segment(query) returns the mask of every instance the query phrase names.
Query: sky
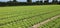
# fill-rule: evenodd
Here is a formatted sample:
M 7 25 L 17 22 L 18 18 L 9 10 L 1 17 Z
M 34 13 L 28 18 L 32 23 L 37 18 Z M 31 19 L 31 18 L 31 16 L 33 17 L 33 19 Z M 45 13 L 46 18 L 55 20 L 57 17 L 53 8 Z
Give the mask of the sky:
M 16 0 L 19 2 L 27 2 L 27 0 Z M 8 0 L 0 0 L 0 2 L 5 2 L 10 1 Z M 35 2 L 39 0 L 37 0 L 32 0 L 32 2 Z M 52 2 L 52 0 L 49 0 L 49 2 Z M 59 1 L 60 1 L 60 0 L 57 0 Z M 12 1 L 14 0 L 11 0 Z

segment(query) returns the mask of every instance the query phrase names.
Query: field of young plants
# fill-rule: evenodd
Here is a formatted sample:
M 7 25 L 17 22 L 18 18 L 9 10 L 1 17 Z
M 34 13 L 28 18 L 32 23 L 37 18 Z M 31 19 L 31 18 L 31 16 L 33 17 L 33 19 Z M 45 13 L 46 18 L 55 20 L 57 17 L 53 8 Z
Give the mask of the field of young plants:
M 10 6 L 10 7 L 0 7 L 0 28 L 29 28 L 29 27 L 32 27 L 34 25 L 44 21 L 48 19 L 47 19 L 55 16 L 60 14 L 60 5 L 42 5 L 42 6 Z M 60 22 L 59 21 L 60 21 L 60 18 L 58 18 L 59 19 L 49 22 L 46 25 L 44 25 L 38 28 L 48 28 L 49 26 L 51 26 L 50 28 L 55 28 L 56 25 L 56 28 L 60 26 Z M 52 27 L 53 26 L 53 27 Z
M 51 21 L 44 25 L 39 27 L 40 28 L 60 28 L 60 17 L 56 19 L 52 21 Z

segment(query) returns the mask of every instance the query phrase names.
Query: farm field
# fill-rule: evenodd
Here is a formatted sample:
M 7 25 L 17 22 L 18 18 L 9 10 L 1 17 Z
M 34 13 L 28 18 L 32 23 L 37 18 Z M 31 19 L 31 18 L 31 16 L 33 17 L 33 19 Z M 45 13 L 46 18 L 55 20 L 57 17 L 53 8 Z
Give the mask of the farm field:
M 39 27 L 40 28 L 60 28 L 60 17 L 56 19 L 52 21 L 51 21 L 44 25 Z
M 60 5 L 45 5 L 41 6 L 17 6 L 5 7 L 0 7 L 0 28 L 28 28 L 33 26 L 34 25 L 44 21 L 48 19 L 49 18 L 53 17 L 60 14 Z M 57 23 L 59 23 L 58 21 Z M 46 27 L 48 27 L 47 25 Z M 57 18 L 57 20 L 58 20 L 58 19 Z M 42 27 L 41 26 L 41 28 L 42 28 Z M 43 26 L 43 28 L 44 28 L 44 27 Z

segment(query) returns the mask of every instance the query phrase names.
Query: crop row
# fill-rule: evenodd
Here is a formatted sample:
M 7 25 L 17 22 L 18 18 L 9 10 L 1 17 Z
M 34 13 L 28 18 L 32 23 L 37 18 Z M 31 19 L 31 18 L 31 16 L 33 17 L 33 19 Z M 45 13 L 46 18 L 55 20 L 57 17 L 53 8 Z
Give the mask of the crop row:
M 56 10 L 51 12 L 46 12 L 46 13 L 40 14 L 39 13 L 34 15 L 34 14 L 30 14 L 30 15 L 24 15 L 24 16 L 16 15 L 15 16 L 14 15 L 10 17 L 5 17 L 5 18 L 4 17 L 0 19 L 0 24 L 2 20 L 2 22 L 5 21 L 6 22 L 8 20 L 10 21 L 11 18 L 12 20 L 14 19 L 15 21 L 16 19 L 20 19 L 21 20 L 21 19 L 26 19 L 26 18 L 34 17 L 34 16 L 40 16 L 40 15 L 43 15 L 43 16 L 48 14 L 53 13 L 55 12 L 56 13 L 58 10 Z M 59 12 L 57 13 L 58 14 Z M 47 17 L 45 16 L 45 17 Z M 54 14 L 53 14 L 54 15 Z M 44 17 L 43 18 L 44 18 Z
M 50 13 L 48 12 L 48 13 L 44 13 L 45 14 L 32 15 L 24 18 L 20 18 L 20 16 L 16 17 L 7 18 L 3 20 L 0 20 L 0 23 L 4 23 L 4 22 L 10 22 L 10 21 L 19 20 L 19 19 L 22 20 L 23 19 L 31 18 L 36 16 L 41 16 L 42 15 L 42 18 L 48 18 L 45 16 L 45 17 L 43 17 L 44 15 L 47 15 L 48 16 L 47 14 L 51 14 L 52 13 L 53 15 L 55 14 L 58 14 L 59 13 L 59 11 L 56 13 L 56 11 L 55 12 L 50 12 Z M 53 14 L 53 13 L 55 13 Z M 49 17 L 48 17 L 49 18 Z M 7 21 L 8 20 L 8 21 Z
M 0 7 L 0 28 L 28 28 L 32 26 L 45 20 L 52 17 L 57 15 L 60 14 L 59 11 L 60 13 L 60 7 L 59 9 L 60 6 L 22 6 L 24 7 L 20 6 L 15 7 L 17 6 L 13 7 Z
M 56 19 L 47 23 L 47 24 L 41 26 L 38 28 L 60 28 L 60 17 Z
M 56 11 L 51 13 L 47 13 L 39 16 L 38 14 L 37 16 L 29 17 L 29 18 L 23 18 L 21 21 L 20 17 L 14 17 L 15 18 L 5 19 L 5 20 L 0 20 L 0 27 L 3 27 L 3 28 L 18 28 L 18 27 L 21 27 L 21 28 L 27 28 L 33 26 L 34 24 L 40 23 L 42 21 L 46 20 L 46 19 L 50 18 L 58 14 L 60 14 L 59 12 L 60 12 L 60 11 Z M 48 16 L 46 17 L 46 16 Z M 47 17 L 49 17 L 47 18 Z M 45 17 L 44 17 L 45 16 Z

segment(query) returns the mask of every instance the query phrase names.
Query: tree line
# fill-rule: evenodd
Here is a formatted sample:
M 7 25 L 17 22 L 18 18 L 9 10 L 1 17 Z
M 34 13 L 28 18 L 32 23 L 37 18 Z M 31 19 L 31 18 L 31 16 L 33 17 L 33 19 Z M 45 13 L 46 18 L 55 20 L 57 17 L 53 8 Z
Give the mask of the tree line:
M 43 4 L 43 1 L 42 0 L 40 1 L 32 2 L 32 0 L 27 0 L 27 2 L 18 2 L 15 0 L 11 1 L 5 2 L 0 2 L 0 6 L 13 6 L 24 5 L 44 5 L 55 4 L 60 4 L 60 0 L 59 3 L 57 0 L 53 0 L 50 4 L 48 1 L 50 0 L 45 0 Z

